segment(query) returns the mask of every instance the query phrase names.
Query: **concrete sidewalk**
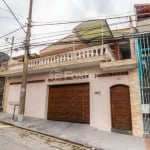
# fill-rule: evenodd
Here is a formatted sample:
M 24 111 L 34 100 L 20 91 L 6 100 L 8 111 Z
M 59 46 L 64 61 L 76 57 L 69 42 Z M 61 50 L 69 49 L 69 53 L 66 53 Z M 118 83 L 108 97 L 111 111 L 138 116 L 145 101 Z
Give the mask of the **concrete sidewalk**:
M 11 120 L 12 115 L 0 112 L 0 121 L 4 122 L 9 123 L 16 126 L 34 131 L 44 134 L 60 138 L 66 140 L 81 144 L 92 147 L 95 147 L 96 149 L 109 150 L 146 150 L 145 146 L 145 142 L 144 138 L 135 137 L 127 135 L 114 133 L 107 132 L 99 130 L 95 128 L 91 127 L 87 124 L 71 123 L 65 122 L 51 121 L 42 119 L 27 117 L 25 117 L 25 121 L 21 122 L 15 122 Z

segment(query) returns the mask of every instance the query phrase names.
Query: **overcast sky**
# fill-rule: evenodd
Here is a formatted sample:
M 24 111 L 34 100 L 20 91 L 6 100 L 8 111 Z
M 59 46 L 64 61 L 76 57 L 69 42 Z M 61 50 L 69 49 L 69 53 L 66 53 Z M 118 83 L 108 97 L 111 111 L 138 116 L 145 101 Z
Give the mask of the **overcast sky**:
M 51 22 L 72 21 L 88 19 L 93 19 L 104 17 L 113 17 L 120 14 L 121 15 L 126 15 L 133 14 L 134 12 L 134 4 L 145 3 L 150 3 L 150 0 L 32 0 L 34 1 L 33 6 L 33 22 Z M 10 13 L 6 11 L 7 9 L 3 2 L 3 0 L 0 0 L 0 37 L 7 33 L 19 28 L 19 26 Z M 18 18 L 23 25 L 28 21 L 26 19 L 28 15 L 29 0 L 6 0 L 7 2 Z M 50 33 L 46 36 L 55 34 L 50 32 L 56 32 L 63 33 L 59 31 L 70 30 L 76 25 L 74 24 L 70 24 L 68 25 L 51 26 L 33 27 L 32 30 L 33 38 L 35 38 L 45 36 L 44 33 Z M 12 34 L 7 37 L 10 38 L 15 35 L 15 41 L 23 40 L 24 35 L 22 31 L 21 30 L 16 33 L 17 34 Z M 1 45 L 4 44 L 4 39 L 6 38 L 0 38 L 0 41 Z M 55 36 L 57 37 L 52 37 L 55 39 L 59 39 L 60 37 Z M 44 40 L 48 40 L 46 39 L 41 39 Z

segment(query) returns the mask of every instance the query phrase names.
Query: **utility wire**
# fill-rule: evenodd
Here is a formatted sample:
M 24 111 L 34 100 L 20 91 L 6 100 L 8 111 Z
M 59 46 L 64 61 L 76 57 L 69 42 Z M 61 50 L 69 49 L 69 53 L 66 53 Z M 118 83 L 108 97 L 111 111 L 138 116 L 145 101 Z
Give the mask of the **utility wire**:
M 9 44 L 1 45 L 0 48 L 10 48 L 11 47 L 11 43 Z M 18 45 L 24 43 L 24 41 L 21 42 L 21 41 L 17 43 L 15 42 L 14 41 L 14 45 Z
M 0 38 L 6 37 L 7 36 L 20 30 L 21 29 L 23 28 L 18 28 L 6 34 L 1 36 Z
M 70 21 L 66 22 L 68 21 L 64 22 L 59 22 L 55 23 L 51 22 L 48 22 L 44 24 L 34 24 L 32 25 L 36 27 L 37 26 L 39 26 L 37 27 L 42 26 L 57 25 L 71 24 L 82 23 L 86 22 L 91 21 L 104 20 L 102 19 L 91 19 L 91 20 L 77 21 Z M 116 25 L 120 23 L 124 23 L 125 22 L 120 22 L 118 23 L 119 22 L 110 24 L 108 25 L 111 26 Z M 149 15 L 150 15 L 150 13 L 141 13 L 143 14 L 137 16 Z M 123 19 L 128 19 L 126 18 L 128 17 L 129 19 L 130 16 L 124 16 L 127 17 Z M 119 18 L 122 19 L 124 18 L 122 17 L 117 17 L 119 20 Z M 137 15 L 130 15 L 132 16 L 136 16 Z M 134 21 L 139 21 L 137 20 L 131 20 Z M 131 21 L 126 21 L 129 22 Z
M 31 41 L 44 38 L 55 37 L 56 36 L 63 35 L 65 34 L 58 34 L 56 35 L 46 36 L 32 39 Z M 120 22 L 109 24 L 109 26 L 119 25 L 124 24 L 130 23 L 130 21 L 122 21 L 124 22 Z M 92 30 L 88 28 L 90 28 L 90 26 L 86 26 L 88 27 L 84 27 L 83 29 L 77 30 L 80 32 L 85 31 L 89 31 Z M 98 25 L 93 28 L 91 29 L 100 29 L 100 26 Z M 143 26 L 147 26 L 147 23 L 146 25 L 142 25 L 141 28 Z M 104 31 L 103 34 L 104 33 L 108 32 L 109 31 Z M 138 21 L 136 20 L 131 20 L 134 21 Z M 105 25 L 102 26 L 105 27 Z M 141 26 L 136 26 L 139 27 Z M 98 33 L 103 33 L 101 32 Z M 71 29 L 70 31 L 72 31 Z M 149 24 L 148 23 L 148 25 L 149 25 Z M 102 27 L 101 26 L 101 28 L 102 28 Z M 113 30 L 112 31 L 113 33 Z M 50 34 L 51 34 L 51 33 L 50 32 Z M 95 34 L 96 34 L 96 33 L 95 32 Z M 87 35 L 88 35 L 88 34 L 87 33 Z
M 121 24 L 130 22 L 128 21 L 124 22 L 120 22 Z M 116 25 L 120 23 L 112 23 L 114 24 L 109 24 L 112 25 Z M 82 30 L 86 30 L 84 29 L 86 28 L 82 29 Z M 143 25 L 146 26 L 148 25 Z M 135 19 L 134 21 L 136 21 Z M 51 37 L 53 37 L 52 35 Z M 98 26 L 98 28 L 99 28 L 99 27 Z M 69 30 L 68 29 L 68 31 L 69 31 Z M 70 31 L 71 31 L 71 30 L 70 29 Z M 63 32 L 64 32 L 64 31 L 63 30 Z M 8 35 L 8 34 L 7 33 L 7 35 Z M 59 36 L 59 35 L 58 34 L 58 36 Z M 3 37 L 3 36 L 2 35 L 2 37 Z M 1 37 L 0 36 L 0 38 L 1 38 Z M 47 38 L 48 38 L 48 37 L 47 36 Z M 41 37 L 41 39 L 42 39 L 42 38 Z M 34 40 L 34 39 L 33 38 L 33 40 Z
M 56 42 L 57 40 L 61 40 L 59 39 L 54 39 L 52 40 L 47 40 L 36 42 L 34 44 L 42 42 L 49 42 L 49 45 L 51 41 Z M 31 41 L 39 39 L 49 38 L 50 37 L 55 37 L 53 36 L 46 36 L 48 37 L 36 38 L 31 40 Z M 86 34 L 87 36 L 90 35 L 97 35 L 97 32 L 94 33 Z M 150 25 L 150 24 L 146 24 L 146 25 L 137 26 L 137 27 L 141 27 Z M 99 26 L 98 26 L 94 28 L 91 29 L 99 29 Z M 83 29 L 85 30 L 82 29 L 81 31 L 90 31 L 86 29 L 87 30 Z M 106 31 L 102 33 L 106 33 L 109 31 Z M 22 43 L 22 41 L 20 42 L 17 44 Z M 58 34 L 58 36 L 60 35 L 62 34 Z M 100 31 L 99 34 L 101 33 Z M 55 34 L 55 36 L 56 36 L 56 35 Z M 7 46 L 7 45 L 6 44 L 6 46 Z M 2 46 L 1 45 L 1 47 L 2 47 Z
M 0 19 L 13 19 L 15 18 L 7 17 L 0 17 Z
M 149 34 L 150 36 L 150 32 L 146 33 L 142 32 L 141 33 L 137 33 L 125 35 L 119 36 L 114 38 L 110 38 L 104 37 L 104 40 L 108 40 L 109 41 L 105 44 L 116 41 L 117 40 L 124 40 L 122 39 L 126 40 L 129 40 L 129 38 L 138 38 L 145 34 Z M 64 45 L 69 44 L 67 45 L 72 44 L 70 45 L 75 44 L 81 44 L 81 41 L 68 41 L 64 42 L 60 41 L 61 42 L 54 42 L 56 43 L 51 42 L 45 43 L 32 44 L 30 45 L 32 48 L 44 46 L 57 45 L 62 45 L 66 44 Z M 11 50 L 10 49 L 6 50 L 8 49 L 3 49 L 3 52 L 7 52 Z M 85 45 L 86 44 L 91 43 L 91 41 L 86 41 Z M 94 42 L 100 42 L 100 40 L 94 40 Z M 136 43 L 132 43 L 130 44 L 134 44 Z
M 31 38 L 31 42 L 33 40 L 45 38 L 58 36 L 61 35 L 64 35 L 68 33 L 72 31 L 73 30 L 64 30 L 66 31 L 53 32 L 47 33 L 45 34 L 59 33 L 60 33 L 60 34 L 43 37 L 40 37 L 32 39 Z M 123 21 L 125 22 L 120 22 L 109 24 L 109 26 L 112 26 L 126 23 L 130 23 L 130 21 Z M 89 27 L 91 26 L 86 26 L 88 27 L 83 27 L 85 28 L 78 30 L 81 31 L 87 31 L 88 28 L 90 31 Z M 99 23 L 98 25 L 91 29 L 100 29 Z M 67 33 L 63 33 L 61 34 L 61 32 L 67 32 Z M 105 27 L 105 25 L 102 26 Z M 137 20 L 132 20 L 135 21 Z M 96 25 L 96 24 L 95 23 L 95 25 Z M 1 38 L 1 37 L 0 36 L 0 38 Z
M 10 11 L 6 9 L 2 8 L 0 8 L 0 10 L 4 11 L 8 13 L 10 13 Z M 16 15 L 21 17 L 24 18 L 23 16 L 17 13 L 15 13 Z
M 104 40 L 110 40 L 108 41 L 113 40 L 118 40 L 116 39 L 120 40 L 122 38 L 123 39 L 127 39 L 127 36 L 129 38 L 130 37 L 134 37 L 135 38 L 139 36 L 140 35 L 145 34 L 145 32 L 141 32 L 143 33 L 137 33 L 133 34 L 129 33 L 131 34 L 122 35 L 114 37 L 111 37 L 107 38 L 109 37 L 104 37 Z M 54 43 L 55 42 L 50 42 L 50 40 L 48 41 L 41 41 L 44 42 L 49 42 L 47 43 L 42 43 L 38 42 L 34 43 L 31 43 L 31 45 L 36 45 L 36 44 L 41 46 L 42 45 L 52 45 L 50 44 L 54 45 L 65 44 L 69 44 L 69 43 L 73 44 L 74 42 L 77 43 L 77 42 L 82 44 L 82 40 L 80 41 L 69 41 L 63 42 L 59 41 Z M 89 43 L 92 41 L 88 40 L 90 41 L 87 40 L 85 41 L 83 43 Z M 94 40 L 94 42 L 98 42 L 99 41 L 100 43 L 100 40 Z M 148 33 L 150 33 L 149 31 Z
M 50 32 L 50 33 L 41 33 L 41 34 L 34 34 L 34 35 L 41 35 L 42 34 L 43 35 L 43 34 L 52 34 L 52 33 L 58 33 L 58 32 Z M 80 22 L 85 22 L 85 21 L 88 21 L 88 20 L 84 20 L 84 21 L 73 21 L 71 23 L 77 23 L 77 22 L 80 23 Z M 122 18 L 123 19 L 123 17 L 137 16 L 136 15 L 130 15 L 130 16 L 121 16 L 121 17 L 117 17 L 117 18 Z M 58 23 L 55 23 L 56 25 L 60 23 L 60 24 L 63 24 L 64 23 L 66 24 L 67 23 L 67 21 L 66 22 L 58 22 Z M 53 22 L 48 22 L 46 24 L 48 24 L 49 23 L 50 26 L 52 24 L 53 25 L 54 23 Z M 118 24 L 118 22 L 117 23 L 109 24 L 109 25 L 117 25 Z M 150 13 L 144 13 L 140 15 L 150 14 Z M 93 19 L 93 20 L 98 20 L 98 19 Z M 137 20 L 132 20 L 132 21 L 137 21 Z M 127 21 L 126 23 L 129 22 L 130 23 L 130 21 Z M 71 30 L 66 30 L 66 31 L 71 31 Z M 64 32 L 64 31 L 59 31 L 59 32 Z M 68 23 L 70 23 L 69 21 Z M 124 22 L 121 22 L 124 23 Z M 89 20 L 89 21 L 91 21 Z M 41 26 L 43 26 L 41 25 Z M 92 21 L 92 20 L 91 20 Z M 36 25 L 35 26 L 36 26 Z
M 31 40 L 32 42 L 33 40 L 43 39 L 43 38 L 56 37 L 56 36 L 64 35 L 68 33 L 64 33 L 64 34 L 51 35 L 52 36 L 40 37 L 40 38 L 35 38 Z M 125 22 L 118 22 L 118 23 L 113 23 L 113 24 L 110 24 L 111 27 L 112 25 L 124 24 L 124 23 L 129 23 L 129 21 L 125 21 Z M 79 31 L 90 31 L 89 26 L 86 27 L 82 29 L 81 29 Z M 98 24 L 98 25 L 91 29 L 99 29 L 100 28 Z M 4 37 L 4 36 L 7 36 L 7 35 L 10 34 L 10 33 L 7 34 L 3 36 L 1 36 Z M 109 32 L 108 31 L 105 31 L 103 33 Z M 66 30 L 71 32 L 72 30 Z M 54 40 L 59 40 L 59 39 L 55 39 L 53 40 L 54 41 Z M 97 34 L 97 33 L 94 33 L 94 34 Z M 14 31 L 13 32 L 15 32 L 16 30 Z M 101 32 L 99 32 L 100 34 Z M 135 21 L 135 20 L 134 20 Z M 138 27 L 138 26 L 137 26 Z M 20 28 L 19 28 L 20 29 Z M 17 29 L 18 30 L 18 29 Z M 64 32 L 64 31 L 63 31 Z M 12 32 L 11 33 L 12 33 Z M 91 34 L 90 34 L 91 35 Z M 1 37 L 0 38 L 1 38 Z M 22 41 L 21 41 L 22 42 Z
M 98 20 L 96 19 L 86 19 L 88 18 L 80 20 L 74 21 L 67 21 L 57 22 L 59 21 L 51 22 L 45 22 L 33 21 L 33 23 L 42 23 L 55 25 L 56 24 L 61 24 L 65 23 L 66 25 L 67 22 L 76 23 L 83 22 L 91 20 Z M 107 20 L 111 19 L 115 19 L 126 18 L 130 16 L 137 16 L 137 15 L 132 14 L 134 15 L 129 15 L 121 16 L 119 15 L 125 14 L 129 12 L 133 12 L 135 11 L 130 11 L 126 12 L 120 14 L 112 15 L 117 17 L 108 17 L 100 16 L 96 18 L 102 17 L 102 19 L 109 19 Z M 145 8 L 149 8 L 150 6 L 150 5 L 146 6 L 142 6 L 142 8 L 137 8 L 137 10 L 144 10 Z M 143 13 L 139 15 L 138 16 L 148 14 L 150 14 L 150 13 Z
M 17 22 L 25 33 L 26 33 L 26 32 L 22 25 L 14 13 L 9 6 L 5 0 L 3 0 L 4 3 L 11 13 Z

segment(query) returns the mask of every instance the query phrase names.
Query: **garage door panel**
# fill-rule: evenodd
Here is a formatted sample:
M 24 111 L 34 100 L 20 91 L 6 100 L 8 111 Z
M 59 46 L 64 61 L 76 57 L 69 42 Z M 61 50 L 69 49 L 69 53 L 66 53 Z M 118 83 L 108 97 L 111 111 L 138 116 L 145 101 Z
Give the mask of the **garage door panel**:
M 65 85 L 61 85 L 51 86 L 49 90 L 48 112 L 47 118 L 50 120 L 68 121 L 73 122 L 78 122 L 89 123 L 89 101 L 89 84 L 85 83 L 83 84 Z

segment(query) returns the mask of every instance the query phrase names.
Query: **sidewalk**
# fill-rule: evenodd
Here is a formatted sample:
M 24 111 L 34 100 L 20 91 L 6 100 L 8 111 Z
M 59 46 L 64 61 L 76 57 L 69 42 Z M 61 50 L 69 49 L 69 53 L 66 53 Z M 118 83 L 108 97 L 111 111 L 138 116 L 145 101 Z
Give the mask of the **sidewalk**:
M 25 121 L 21 122 L 15 122 L 11 120 L 12 116 L 12 115 L 0 112 L 0 121 L 3 122 L 9 123 L 16 126 L 38 132 L 48 135 L 60 138 L 66 140 L 81 144 L 99 149 L 106 150 L 146 150 L 145 147 L 145 142 L 144 138 L 140 138 L 122 134 L 112 133 L 99 130 L 95 128 L 91 127 L 87 124 L 72 123 L 64 122 L 51 121 L 42 119 L 27 117 L 25 117 Z

